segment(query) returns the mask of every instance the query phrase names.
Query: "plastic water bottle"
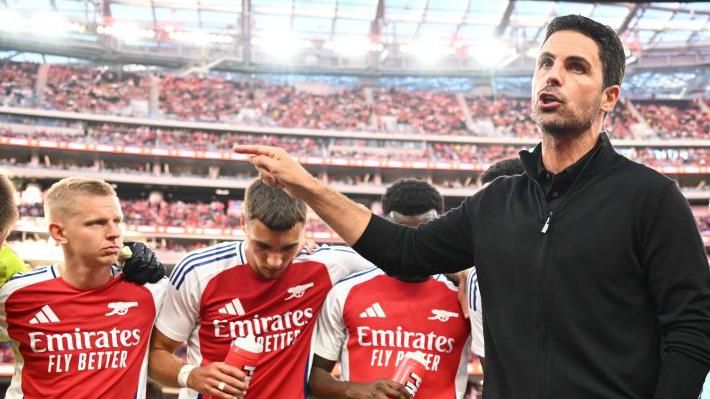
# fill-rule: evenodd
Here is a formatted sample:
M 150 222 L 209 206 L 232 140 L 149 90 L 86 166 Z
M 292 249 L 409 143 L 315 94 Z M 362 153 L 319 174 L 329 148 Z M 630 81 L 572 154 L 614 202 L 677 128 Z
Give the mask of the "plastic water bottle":
M 257 342 L 254 336 L 248 334 L 248 336 L 235 339 L 231 345 L 228 353 L 224 361 L 224 363 L 239 369 L 245 374 L 247 383 L 250 381 L 254 374 L 259 359 L 263 351 L 262 345 Z

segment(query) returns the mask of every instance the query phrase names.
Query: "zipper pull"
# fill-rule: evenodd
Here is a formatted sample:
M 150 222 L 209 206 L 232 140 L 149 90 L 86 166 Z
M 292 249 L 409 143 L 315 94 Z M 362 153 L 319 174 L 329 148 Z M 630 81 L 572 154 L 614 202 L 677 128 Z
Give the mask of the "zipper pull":
M 545 234 L 548 230 L 550 225 L 551 219 L 551 217 L 553 213 L 553 211 L 550 211 L 546 220 L 541 230 L 541 233 Z

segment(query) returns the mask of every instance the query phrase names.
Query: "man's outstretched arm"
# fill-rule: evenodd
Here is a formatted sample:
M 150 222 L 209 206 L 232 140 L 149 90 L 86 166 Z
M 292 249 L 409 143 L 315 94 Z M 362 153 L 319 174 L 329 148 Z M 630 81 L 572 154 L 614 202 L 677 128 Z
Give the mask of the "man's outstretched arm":
M 314 177 L 292 158 L 282 148 L 258 145 L 238 145 L 234 147 L 234 152 L 251 155 L 249 161 L 256 167 L 262 179 L 269 185 L 282 187 L 290 194 L 307 202 L 310 207 L 349 245 L 354 245 L 363 233 L 369 222 L 372 214 L 365 206 L 358 204 L 324 184 Z
M 235 152 L 250 155 L 249 160 L 257 169 L 262 180 L 272 186 L 281 187 L 294 197 L 304 200 L 344 241 L 364 257 L 391 275 L 426 275 L 438 273 L 460 271 L 475 263 L 471 246 L 473 221 L 469 211 L 472 206 L 464 204 L 439 218 L 414 229 L 410 227 L 396 224 L 379 217 L 374 217 L 367 208 L 354 202 L 318 180 L 310 174 L 281 148 L 257 145 L 239 145 L 234 147 Z

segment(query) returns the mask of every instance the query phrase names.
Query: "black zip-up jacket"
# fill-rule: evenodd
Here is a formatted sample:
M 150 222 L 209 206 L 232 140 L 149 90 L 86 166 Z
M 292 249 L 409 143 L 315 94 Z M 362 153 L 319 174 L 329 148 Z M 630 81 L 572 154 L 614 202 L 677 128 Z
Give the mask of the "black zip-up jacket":
M 484 398 L 491 399 L 598 399 L 623 398 L 646 399 L 696 399 L 710 364 L 710 277 L 706 255 L 688 203 L 671 180 L 616 153 L 605 134 L 600 135 L 599 150 L 583 168 L 551 214 L 539 184 L 531 178 L 540 156 L 540 146 L 533 152 L 520 152 L 527 173 L 517 176 L 500 178 L 443 216 L 416 229 L 396 225 L 374 215 L 354 249 L 391 275 L 416 275 L 457 271 L 476 264 L 484 311 L 484 330 L 486 357 Z

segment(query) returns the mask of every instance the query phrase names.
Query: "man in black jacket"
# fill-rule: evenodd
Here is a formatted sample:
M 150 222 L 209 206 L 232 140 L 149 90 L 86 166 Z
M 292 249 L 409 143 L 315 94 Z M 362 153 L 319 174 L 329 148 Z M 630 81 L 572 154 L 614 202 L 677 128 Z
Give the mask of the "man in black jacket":
M 457 271 L 475 263 L 485 309 L 486 398 L 581 398 L 696 399 L 710 364 L 710 276 L 702 242 L 688 205 L 673 181 L 616 153 L 602 129 L 603 120 L 619 99 L 625 59 L 622 45 L 613 30 L 585 17 L 573 15 L 556 18 L 549 24 L 533 77 L 532 108 L 534 119 L 542 132 L 542 142 L 533 151 L 520 153 L 526 174 L 499 179 L 440 218 L 414 229 L 393 224 L 375 216 L 312 177 L 280 148 L 238 145 L 236 152 L 248 153 L 263 179 L 303 199 L 357 251 L 390 274 L 399 275 Z

